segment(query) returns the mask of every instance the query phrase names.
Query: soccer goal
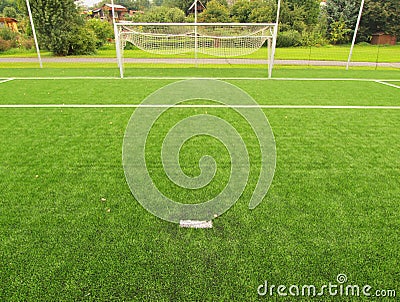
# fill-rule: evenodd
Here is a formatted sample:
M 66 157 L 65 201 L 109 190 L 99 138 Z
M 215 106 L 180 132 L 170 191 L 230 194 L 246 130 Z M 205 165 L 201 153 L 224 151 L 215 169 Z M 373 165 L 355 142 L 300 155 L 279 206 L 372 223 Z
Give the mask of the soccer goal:
M 230 58 L 246 56 L 258 50 L 266 43 L 268 49 L 266 57 L 263 61 L 268 68 L 268 76 L 271 77 L 273 64 L 274 53 L 276 42 L 277 23 L 135 23 L 124 22 L 116 24 L 117 28 L 119 49 L 117 52 L 121 75 L 123 78 L 124 50 L 127 43 L 130 43 L 142 50 L 149 53 L 159 55 L 168 55 L 169 60 L 174 61 L 174 55 L 189 53 L 193 53 L 192 59 L 181 60 L 175 59 L 177 64 L 186 63 L 191 63 L 196 65 L 200 63 L 218 64 L 218 59 L 212 59 L 212 57 L 225 59 L 225 61 Z M 246 59 L 243 59 L 236 62 L 242 62 Z M 198 57 L 203 54 L 202 58 Z

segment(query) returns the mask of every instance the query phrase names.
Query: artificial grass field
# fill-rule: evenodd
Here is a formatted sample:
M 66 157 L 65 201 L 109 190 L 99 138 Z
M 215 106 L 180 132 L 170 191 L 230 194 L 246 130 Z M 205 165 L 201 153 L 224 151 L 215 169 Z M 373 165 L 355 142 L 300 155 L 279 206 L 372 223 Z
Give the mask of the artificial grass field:
M 172 123 L 190 115 L 204 113 L 216 115 L 233 123 L 249 145 L 252 168 L 249 183 L 239 201 L 226 213 L 214 220 L 214 228 L 204 230 L 184 229 L 151 215 L 134 199 L 125 180 L 121 157 L 121 151 L 125 128 L 135 108 L 6 108 L 2 106 L 0 114 L 0 301 L 251 301 L 255 300 L 310 301 L 310 297 L 259 296 L 256 289 L 267 280 L 269 284 L 291 286 L 313 284 L 318 288 L 330 282 L 336 284 L 338 274 L 347 274 L 348 284 L 369 285 L 375 290 L 400 290 L 399 260 L 400 256 L 400 109 L 340 108 L 263 108 L 276 138 L 277 164 L 271 188 L 262 203 L 254 211 L 247 208 L 255 183 L 259 157 L 252 145 L 254 138 L 246 125 L 232 110 L 224 108 L 175 108 L 169 110 L 167 118 L 160 119 L 155 126 L 147 160 L 152 169 L 159 167 L 157 142 Z M 111 70 L 62 69 L 1 69 L 0 78 L 49 76 L 49 79 L 16 79 L 0 84 L 0 105 L 43 104 L 139 104 L 147 95 L 175 80 L 171 79 L 54 79 L 50 76 L 111 76 Z M 385 83 L 400 86 L 398 70 L 350 71 L 347 77 L 359 80 L 340 80 L 345 72 L 334 69 L 314 70 L 313 76 L 338 79 L 324 80 L 231 80 L 227 81 L 246 91 L 261 105 L 388 106 L 400 106 L 400 90 L 368 79 L 386 79 Z M 160 189 L 187 202 L 194 197 L 210 196 L 221 189 L 229 174 L 229 160 L 223 147 L 203 137 L 188 143 L 182 151 L 182 164 L 189 175 L 197 175 L 199 166 L 193 158 L 203 154 L 222 155 L 216 159 L 221 169 L 205 192 L 184 192 L 169 184 L 161 172 L 154 171 L 154 183 L 162 184 Z M 320 301 L 381 301 L 376 297 L 345 297 L 325 295 L 313 299 Z M 277 69 L 276 76 L 291 78 L 311 73 L 301 70 Z M 182 69 L 169 70 L 169 76 L 182 76 Z
M 339 61 L 347 61 L 350 49 L 350 45 L 327 45 L 325 46 L 295 47 L 280 47 L 276 48 L 276 59 L 281 60 L 316 60 Z M 394 45 L 371 45 L 359 44 L 354 47 L 352 62 L 398 62 L 400 55 L 400 44 Z M 151 54 L 136 48 L 124 50 L 124 58 L 193 58 L 195 54 L 191 53 L 168 55 Z M 1 57 L 7 58 L 30 57 L 36 57 L 37 55 L 34 49 L 28 51 L 19 49 L 11 49 L 11 50 L 1 53 Z M 99 49 L 96 54 L 87 56 L 78 56 L 83 57 L 116 58 L 115 44 L 108 44 Z M 265 46 L 251 54 L 238 57 L 257 59 L 265 59 L 267 56 Z M 42 57 L 53 57 L 50 52 L 42 51 Z M 199 58 L 216 58 L 209 55 L 199 54 Z

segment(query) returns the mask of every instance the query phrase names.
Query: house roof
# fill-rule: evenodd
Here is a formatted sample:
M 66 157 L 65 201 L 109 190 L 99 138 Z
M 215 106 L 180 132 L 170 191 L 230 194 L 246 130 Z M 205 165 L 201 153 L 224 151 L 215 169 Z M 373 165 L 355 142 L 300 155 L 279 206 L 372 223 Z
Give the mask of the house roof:
M 111 11 L 113 7 L 115 11 L 128 11 L 127 8 L 121 5 L 117 5 L 115 4 L 114 6 L 110 4 L 104 4 L 102 7 L 98 8 L 92 10 L 93 13 L 97 13 L 101 11 L 104 8 L 109 11 Z
M 197 3 L 198 7 L 197 9 L 201 8 L 204 9 L 205 9 L 205 7 L 203 3 L 199 0 L 197 0 L 198 4 Z M 195 2 L 193 2 L 193 3 L 189 8 L 188 10 L 190 11 L 190 10 L 194 9 L 195 5 Z
M 11 23 L 11 22 L 18 23 L 18 20 L 14 18 L 6 17 L 0 17 L 0 22 L 4 22 Z
M 109 4 L 105 4 L 102 6 L 106 6 L 112 9 L 114 6 L 114 9 L 119 10 L 127 10 L 127 8 L 121 5 L 113 4 L 115 5 Z

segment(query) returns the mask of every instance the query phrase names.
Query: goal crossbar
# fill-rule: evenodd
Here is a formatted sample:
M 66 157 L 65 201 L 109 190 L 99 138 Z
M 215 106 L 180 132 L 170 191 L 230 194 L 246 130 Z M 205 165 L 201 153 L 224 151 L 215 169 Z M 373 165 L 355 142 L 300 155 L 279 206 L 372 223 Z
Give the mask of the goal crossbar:
M 275 23 L 239 23 L 235 22 L 227 23 L 192 23 L 157 23 L 137 22 L 119 22 L 115 24 L 118 26 L 130 25 L 145 26 L 158 26 L 162 25 L 179 26 L 234 26 L 238 27 L 245 26 L 269 26 L 273 27 L 277 24 Z

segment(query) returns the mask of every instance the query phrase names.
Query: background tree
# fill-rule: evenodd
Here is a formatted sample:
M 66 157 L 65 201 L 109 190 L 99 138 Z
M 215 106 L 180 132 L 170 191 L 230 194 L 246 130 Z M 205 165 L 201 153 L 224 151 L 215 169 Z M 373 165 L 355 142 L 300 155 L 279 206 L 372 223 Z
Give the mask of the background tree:
M 207 5 L 205 10 L 200 14 L 199 15 L 199 21 L 202 22 L 208 22 L 212 23 L 221 22 L 231 22 L 230 13 L 228 7 L 226 6 L 218 0 L 211 0 Z
M 250 14 L 248 22 L 252 23 L 263 23 L 261 22 L 271 23 L 276 22 L 276 16 L 277 4 L 275 0 L 264 0 L 266 1 L 261 1 L 255 2 L 252 5 L 252 10 Z
M 96 39 L 95 34 L 87 28 L 84 27 L 84 21 L 80 16 L 73 0 L 30 0 L 31 7 L 39 42 L 42 48 L 48 49 L 56 55 L 64 55 L 90 53 L 95 52 Z
M 23 13 L 24 12 L 20 10 L 19 4 L 17 0 L 1 0 L 0 3 L 0 12 L 3 12 L 4 15 L 4 10 L 6 7 L 10 7 L 15 9 L 17 14 L 18 15 Z
M 131 10 L 135 10 L 142 11 L 146 10 L 150 8 L 151 4 L 149 0 L 121 0 L 115 2 L 119 4 L 124 6 L 128 9 Z M 110 1 L 108 0 L 107 3 L 110 3 Z
M 153 4 L 156 6 L 161 6 L 163 4 L 163 0 L 153 0 Z
M 366 0 L 360 26 L 360 35 L 362 40 L 369 40 L 372 34 L 382 32 L 386 34 L 396 35 L 398 39 L 400 36 L 400 0 L 388 0 L 384 1 L 372 0 Z
M 166 7 L 175 7 L 180 9 L 186 13 L 193 2 L 193 0 L 163 0 L 163 1 L 162 5 Z
M 162 22 L 167 23 L 181 23 L 185 22 L 185 13 L 177 7 L 170 8 L 162 6 L 154 6 L 144 14 L 136 14 L 132 17 L 134 22 L 139 22 L 160 23 Z
M 11 6 L 7 6 L 5 7 L 4 8 L 2 14 L 4 17 L 17 18 L 17 9 L 16 11 L 15 7 Z
M 325 8 L 328 26 L 328 34 L 331 40 L 334 44 L 343 43 L 349 42 L 354 31 L 359 10 L 360 2 L 351 0 L 327 0 Z
M 234 3 L 230 9 L 230 13 L 232 21 L 244 23 L 249 22 L 261 23 L 264 22 L 275 22 L 276 16 L 276 2 L 273 0 L 257 0 L 251 1 L 243 0 L 239 0 Z
M 230 10 L 230 14 L 232 18 L 232 21 L 235 22 L 245 23 L 249 22 L 249 17 L 252 11 L 252 3 L 256 3 L 254 2 L 250 2 L 246 0 L 239 0 L 234 3 Z
M 106 43 L 113 38 L 114 38 L 114 32 L 113 27 L 109 22 L 105 22 L 100 20 L 96 18 L 94 18 L 86 21 L 85 27 L 90 31 L 91 31 L 95 34 L 96 38 L 96 48 L 100 48 L 101 47 Z
M 307 25 L 312 25 L 316 24 L 318 19 L 320 8 L 320 0 L 287 0 L 286 2 L 289 9 L 297 13 L 297 15 L 301 15 L 301 20 Z

